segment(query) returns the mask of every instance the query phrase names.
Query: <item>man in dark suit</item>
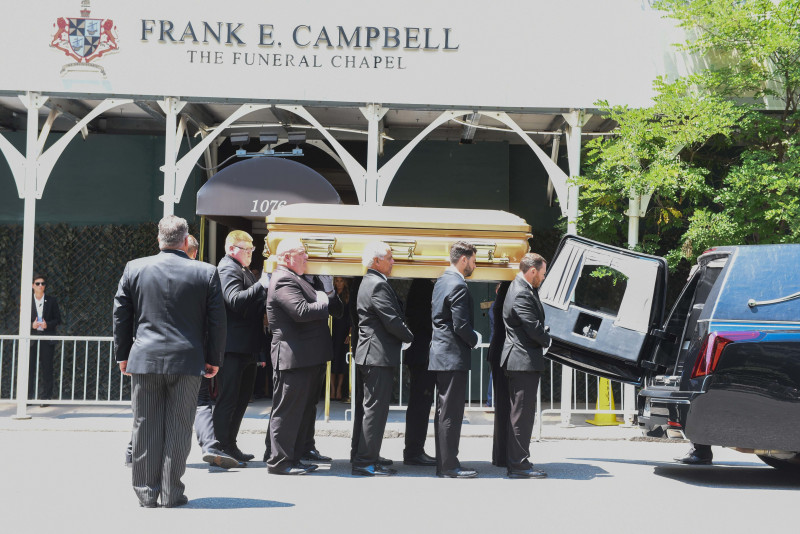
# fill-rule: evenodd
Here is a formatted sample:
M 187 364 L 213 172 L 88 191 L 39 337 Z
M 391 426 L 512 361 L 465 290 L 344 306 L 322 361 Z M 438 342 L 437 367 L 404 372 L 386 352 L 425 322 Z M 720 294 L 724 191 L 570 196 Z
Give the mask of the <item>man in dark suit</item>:
M 201 448 L 203 461 L 207 462 L 211 465 L 228 469 L 234 467 L 244 467 L 243 463 L 221 451 L 220 443 L 216 438 L 213 425 L 213 404 L 210 392 L 211 379 L 203 378 L 199 389 L 194 426 L 198 444 Z M 199 242 L 190 234 L 186 252 L 190 259 L 195 260 L 199 249 Z M 127 467 L 132 467 L 132 438 L 126 450 L 125 463 Z
M 201 377 L 212 377 L 217 373 L 224 349 L 225 329 L 225 313 L 218 273 L 212 266 L 188 259 L 188 228 L 185 219 L 167 215 L 160 221 L 158 239 L 161 251 L 158 255 L 134 260 L 126 265 L 114 299 L 113 328 L 116 359 L 122 372 L 131 376 L 133 421 L 133 449 L 132 482 L 141 507 L 156 507 L 159 496 L 163 507 L 181 506 L 188 502 L 181 480 L 191 445 L 191 435 Z
M 32 336 L 54 336 L 61 321 L 61 315 L 56 296 L 45 296 L 46 280 L 43 275 L 35 275 L 32 283 L 33 297 L 31 311 L 32 324 L 31 331 Z M 37 380 L 37 353 L 38 355 L 38 367 L 42 385 L 38 392 L 38 399 L 51 399 L 53 392 L 53 361 L 56 342 L 51 340 L 37 340 L 32 339 L 30 352 L 28 398 L 33 399 L 37 394 L 36 386 Z
M 308 441 L 307 412 L 316 405 L 316 399 L 308 396 L 318 396 L 321 384 L 319 368 L 332 358 L 332 346 L 327 320 L 329 313 L 329 298 L 324 291 L 316 289 L 302 276 L 305 272 L 308 257 L 304 247 L 298 239 L 284 239 L 276 249 L 277 267 L 272 275 L 267 301 L 267 313 L 272 334 L 271 352 L 275 381 L 272 412 L 269 423 L 271 451 L 267 464 L 269 473 L 288 475 L 306 474 L 318 468 L 317 464 L 301 463 Z
M 464 410 L 468 374 L 471 364 L 471 350 L 480 343 L 480 337 L 473 327 L 473 302 L 465 281 L 475 269 L 477 248 L 469 242 L 457 241 L 450 247 L 450 265 L 434 285 L 432 300 L 432 316 L 433 328 L 428 369 L 435 372 L 438 391 L 434 424 L 437 468 L 437 476 L 453 478 L 475 478 L 477 474 L 476 470 L 462 468 L 457 458 Z
M 251 235 L 243 231 L 236 230 L 229 233 L 225 242 L 227 254 L 220 261 L 217 268 L 222 286 L 227 320 L 227 333 L 224 364 L 218 377 L 219 390 L 213 417 L 215 434 L 224 452 L 242 463 L 254 459 L 252 454 L 242 452 L 237 445 L 238 432 L 252 393 L 256 374 L 256 363 L 266 341 L 263 324 L 269 277 L 265 274 L 258 281 L 249 269 L 254 248 Z
M 406 321 L 415 338 L 409 348 L 405 350 L 403 357 L 409 373 L 409 394 L 406 412 L 405 435 L 405 447 L 403 452 L 404 464 L 423 466 L 436 466 L 436 459 L 426 454 L 424 448 L 426 440 L 436 381 L 436 374 L 428 369 L 430 344 L 432 336 L 431 307 L 434 281 L 429 279 L 413 279 L 407 296 L 406 311 Z
M 548 474 L 535 468 L 530 462 L 530 443 L 536 409 L 536 397 L 540 380 L 540 374 L 544 367 L 543 355 L 550 346 L 551 340 L 545 326 L 545 314 L 538 295 L 538 289 L 545 277 L 547 265 L 543 257 L 534 253 L 527 253 L 520 261 L 520 271 L 509 287 L 502 311 L 506 334 L 500 362 L 507 376 L 510 405 L 507 445 L 507 471 L 509 478 L 545 478 Z
M 366 245 L 361 261 L 368 269 L 360 285 L 357 300 L 358 318 L 358 342 L 355 354 L 355 360 L 363 389 L 363 416 L 356 456 L 353 462 L 352 474 L 366 476 L 386 476 L 396 474 L 396 471 L 379 463 L 381 445 L 391 402 L 394 368 L 399 366 L 402 347 L 413 341 L 413 335 L 404 322 L 401 305 L 387 278 L 391 271 L 394 262 L 390 246 L 382 242 L 371 242 Z
M 301 426 L 301 433 L 305 436 L 298 451 L 302 452 L 300 461 L 308 464 L 329 463 L 333 459 L 324 455 L 316 448 L 315 435 L 315 428 L 319 395 L 311 394 L 307 399 L 308 403 L 304 411 Z M 334 290 L 331 276 L 321 276 L 304 274 L 303 278 L 317 291 L 325 292 L 328 298 L 328 309 L 329 315 L 335 318 L 340 318 L 344 311 L 343 303 Z M 325 362 L 316 366 L 318 371 L 317 381 L 313 387 L 317 390 L 321 390 L 326 376 L 327 366 Z M 269 432 L 265 437 L 266 449 L 263 458 L 264 463 L 268 462 L 271 455 L 271 444 Z M 269 338 L 271 343 L 272 336 L 271 332 Z M 273 371 L 273 383 L 274 381 L 274 369 Z
M 498 284 L 496 290 L 496 297 L 490 308 L 491 336 L 487 356 L 490 365 L 492 386 L 494 390 L 493 395 L 494 419 L 492 457 L 492 464 L 499 467 L 507 467 L 507 444 L 510 404 L 508 390 L 508 382 L 500 363 L 501 356 L 506 337 L 505 326 L 503 320 L 503 306 L 511 282 L 505 281 Z

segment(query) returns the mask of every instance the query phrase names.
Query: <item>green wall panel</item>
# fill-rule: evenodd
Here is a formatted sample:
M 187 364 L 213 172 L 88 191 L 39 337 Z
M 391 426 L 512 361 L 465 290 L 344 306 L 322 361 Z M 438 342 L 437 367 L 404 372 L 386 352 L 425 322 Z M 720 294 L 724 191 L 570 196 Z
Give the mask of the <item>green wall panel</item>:
M 431 141 L 420 143 L 411 153 L 399 169 L 390 187 L 385 201 L 385 205 L 491 209 L 508 210 L 509 194 L 509 155 L 507 143 L 480 143 L 469 145 L 461 145 L 455 142 Z M 387 145 L 379 166 L 387 161 L 406 145 L 394 142 Z
M 164 163 L 164 137 L 152 136 L 90 134 L 85 140 L 79 137 L 72 140 L 58 160 L 49 178 L 41 200 L 36 203 L 36 223 L 64 223 L 72 225 L 129 224 L 160 220 L 164 205 L 157 199 L 163 192 L 163 174 L 159 169 Z M 11 172 L 3 157 L 0 169 L 0 223 L 20 223 L 23 216 L 23 202 L 18 196 Z M 183 194 L 181 203 L 176 206 L 175 213 L 193 221 L 200 173 L 196 170 L 190 177 Z M 3 133 L 24 155 L 25 134 L 21 132 Z M 60 134 L 51 134 L 50 145 L 59 138 Z

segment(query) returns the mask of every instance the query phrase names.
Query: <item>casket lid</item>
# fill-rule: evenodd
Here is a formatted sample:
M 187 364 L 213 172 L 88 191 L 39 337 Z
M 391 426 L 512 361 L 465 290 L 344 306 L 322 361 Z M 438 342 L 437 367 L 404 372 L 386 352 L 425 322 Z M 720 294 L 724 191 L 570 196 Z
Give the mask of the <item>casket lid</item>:
M 524 219 L 505 211 L 493 210 L 408 207 L 369 205 L 342 205 L 298 203 L 280 207 L 267 217 L 267 224 L 286 224 L 340 226 L 355 226 L 412 229 L 437 229 L 472 230 L 529 233 L 531 229 Z

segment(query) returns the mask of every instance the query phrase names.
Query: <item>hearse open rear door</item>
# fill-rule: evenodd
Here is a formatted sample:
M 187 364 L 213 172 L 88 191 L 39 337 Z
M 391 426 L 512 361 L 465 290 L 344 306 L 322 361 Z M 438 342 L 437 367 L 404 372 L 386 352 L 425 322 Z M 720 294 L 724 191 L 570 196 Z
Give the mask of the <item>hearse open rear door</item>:
M 652 349 L 654 338 L 660 331 L 666 298 L 667 266 L 665 259 L 607 245 L 576 236 L 567 236 L 562 239 L 555 257 L 548 266 L 548 274 L 539 291 L 553 343 L 547 355 L 550 359 L 593 374 L 629 383 L 640 384 L 646 369 L 640 363 Z

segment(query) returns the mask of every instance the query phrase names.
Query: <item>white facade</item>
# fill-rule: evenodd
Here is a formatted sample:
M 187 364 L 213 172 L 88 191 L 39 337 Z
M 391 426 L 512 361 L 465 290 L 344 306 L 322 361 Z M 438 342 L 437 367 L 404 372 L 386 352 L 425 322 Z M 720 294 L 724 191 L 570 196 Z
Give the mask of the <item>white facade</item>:
M 230 100 L 344 104 L 378 102 L 391 107 L 541 109 L 593 108 L 597 99 L 638 107 L 649 105 L 653 81 L 658 75 L 674 76 L 686 71 L 685 58 L 670 45 L 684 40 L 684 33 L 645 0 L 523 0 L 439 2 L 412 0 L 396 2 L 309 0 L 281 5 L 255 0 L 210 3 L 191 1 L 142 0 L 135 2 L 92 0 L 89 15 L 82 15 L 80 0 L 38 0 L 26 14 L 4 28 L 4 42 L 18 44 L 25 53 L 5 53 L 0 60 L 0 91 L 147 97 L 177 96 L 208 101 Z M 5 0 L 7 14 L 22 9 L 22 3 Z

